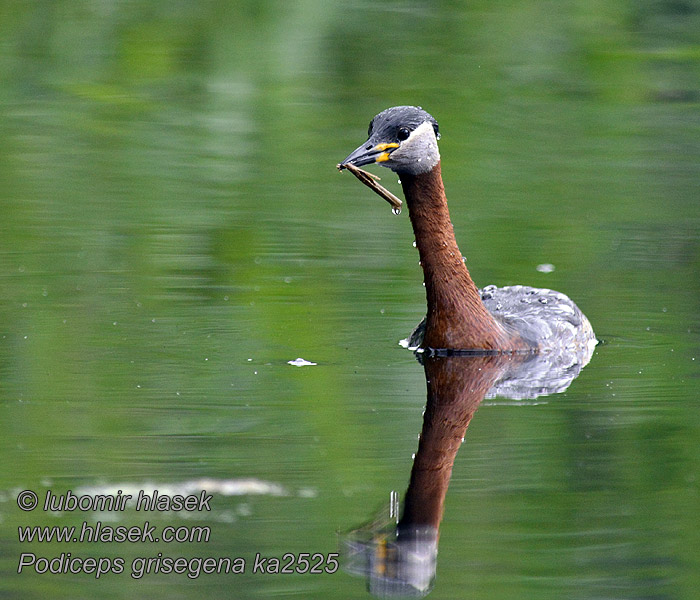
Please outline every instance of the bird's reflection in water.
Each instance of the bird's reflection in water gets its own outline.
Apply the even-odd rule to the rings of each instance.
[[[520,399],[530,399],[565,390],[591,357],[592,347],[578,352],[528,355],[434,356],[421,358],[425,372],[427,387],[427,402],[421,434],[401,512],[399,517],[398,500],[392,495],[390,513],[344,535],[341,541],[345,569],[351,573],[366,576],[371,594],[381,597],[420,597],[429,594],[436,572],[439,526],[454,461],[470,421],[484,398],[498,396]]]

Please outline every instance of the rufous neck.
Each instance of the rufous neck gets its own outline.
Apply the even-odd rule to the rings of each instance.
[[[510,365],[512,357],[498,356],[462,358],[425,358],[424,365],[427,387],[427,400],[419,446],[413,462],[410,481],[405,497],[403,514],[398,527],[429,525],[438,530],[442,518],[443,506],[457,452],[463,441],[468,424],[488,390]]]
[[[431,171],[416,175],[400,174],[401,179],[423,271],[428,306],[424,346],[434,348],[465,349],[508,349],[508,336],[502,326],[496,322],[483,303],[479,291],[471,278],[456,241],[448,209],[441,173],[441,166],[439,162]]]

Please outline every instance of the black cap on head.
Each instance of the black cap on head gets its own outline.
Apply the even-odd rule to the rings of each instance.
[[[436,136],[439,140],[439,127],[437,122],[434,117],[420,107],[410,106],[397,106],[386,109],[375,116],[369,124],[368,137],[375,137],[386,141],[393,140],[399,141],[398,132],[401,128],[415,129],[424,122],[429,121],[432,125]]]

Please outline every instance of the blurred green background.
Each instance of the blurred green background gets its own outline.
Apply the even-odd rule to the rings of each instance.
[[[443,173],[457,236],[477,284],[525,284],[562,290],[578,303],[604,343],[568,392],[536,403],[491,402],[479,409],[456,463],[442,527],[435,598],[694,599],[700,586],[699,494],[700,238],[700,2],[694,0],[469,2],[55,0],[0,3],[0,596],[8,598],[173,598],[366,597],[363,582],[348,575],[185,575],[112,576],[16,574],[19,554],[90,556],[244,556],[337,551],[337,533],[364,521],[408,480],[426,388],[420,365],[395,343],[409,332],[425,311],[421,275],[406,213],[396,218],[383,201],[334,165],[365,139],[367,123],[378,111],[395,104],[420,104],[440,121]],[[187,522],[174,513],[150,520],[163,524],[210,524],[213,536],[208,544],[18,544],[17,526],[93,523],[95,514],[20,512],[15,501],[17,491],[174,483],[207,477],[226,481],[254,478],[282,492],[214,497],[213,512]],[[400,189],[389,170],[372,168],[395,193]],[[144,521],[134,512],[109,516],[129,526]],[[318,365],[300,368],[286,364],[299,356]],[[556,265],[553,273],[537,272],[540,262]]]

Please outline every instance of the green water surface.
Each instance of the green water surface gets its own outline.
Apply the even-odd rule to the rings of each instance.
[[[60,0],[0,3],[0,598],[365,598],[365,582],[346,573],[278,575],[251,572],[255,556],[338,552],[338,534],[366,521],[407,483],[426,397],[422,367],[398,344],[426,310],[420,270],[406,211],[400,216],[335,164],[364,140],[370,117],[392,104],[420,104],[440,121],[443,174],[457,237],[477,284],[525,284],[564,291],[585,311],[603,344],[567,392],[528,403],[498,399],[485,402],[471,424],[455,465],[441,530],[437,577],[431,599],[695,599],[700,588],[700,481],[700,3],[696,1],[467,2]],[[204,480],[232,483],[238,495],[213,494],[210,511],[179,513],[21,511],[18,492],[160,487]],[[138,525],[147,520],[159,526],[210,526],[207,543],[19,543],[17,527],[33,525]],[[159,555],[170,557],[240,557],[249,565],[243,574],[153,574],[130,576],[131,560]],[[17,573],[22,552],[50,558],[65,554],[126,559],[123,574]],[[372,168],[396,194],[401,190],[390,170]],[[301,367],[287,364],[298,357],[317,364]],[[551,274],[536,270],[544,262],[556,266]]]

